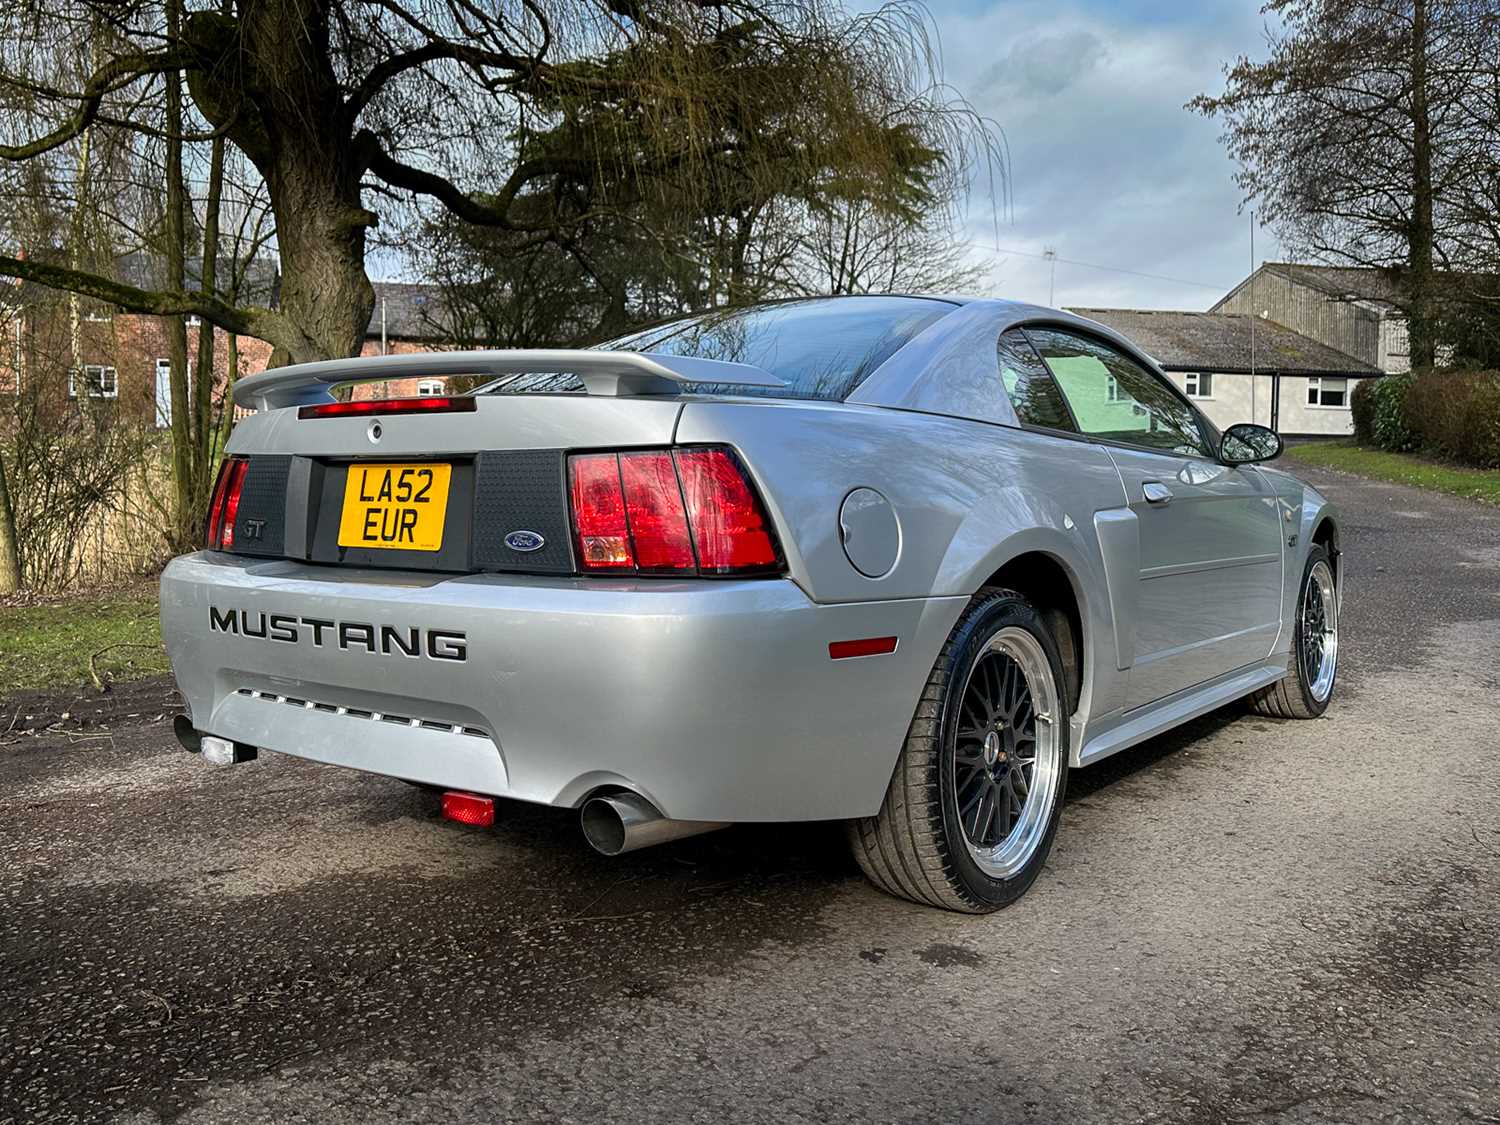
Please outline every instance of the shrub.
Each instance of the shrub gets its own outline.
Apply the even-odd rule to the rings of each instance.
[[[1500,371],[1438,371],[1420,373],[1411,383],[1405,398],[1405,421],[1411,437],[1425,452],[1482,469],[1500,467]]]
[[[1370,426],[1374,442],[1379,448],[1395,452],[1406,452],[1417,448],[1417,442],[1408,421],[1407,403],[1414,380],[1411,375],[1391,375],[1373,381],[1373,387],[1369,397],[1372,405]]]
[[[1375,438],[1373,425],[1375,408],[1374,393],[1378,380],[1367,379],[1357,382],[1351,396],[1350,403],[1352,415],[1354,439],[1357,443],[1363,445],[1375,445]]]

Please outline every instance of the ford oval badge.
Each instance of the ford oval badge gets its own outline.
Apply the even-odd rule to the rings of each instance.
[[[513,550],[526,553],[537,551],[545,545],[545,538],[539,533],[529,530],[518,530],[508,533],[504,538],[505,544]]]

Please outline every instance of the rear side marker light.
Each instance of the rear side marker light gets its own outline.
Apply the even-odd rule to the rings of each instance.
[[[828,647],[830,659],[843,659],[888,654],[897,650],[898,638],[893,636],[831,642]]]
[[[303,406],[298,409],[298,419],[379,415],[420,414],[450,412],[473,412],[477,407],[477,400],[469,396],[428,396],[423,397],[344,401]]]
[[[765,512],[735,454],[727,448],[703,448],[578,454],[569,458],[569,488],[579,562],[585,572],[597,572],[726,576],[780,571],[783,562]]]
[[[205,535],[206,546],[211,549],[233,550],[234,545],[234,528],[240,503],[245,476],[248,469],[248,458],[231,455],[222,463],[212,497]]]
[[[493,798],[455,791],[447,791],[442,794],[442,818],[464,824],[479,827],[492,827],[495,821],[495,803]]]

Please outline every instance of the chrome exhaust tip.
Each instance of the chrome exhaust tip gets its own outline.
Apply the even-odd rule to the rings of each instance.
[[[581,827],[586,840],[598,853],[612,857],[654,845],[727,827],[727,823],[717,822],[672,820],[664,817],[649,802],[633,793],[623,792],[593,797],[585,802],[580,812]]]
[[[217,765],[238,764],[258,759],[258,751],[256,747],[220,737],[206,734],[196,729],[187,714],[178,714],[173,721],[173,732],[184,749],[200,756],[207,763]]]

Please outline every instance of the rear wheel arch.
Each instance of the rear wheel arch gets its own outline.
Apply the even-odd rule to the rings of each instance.
[[[1078,710],[1090,670],[1086,619],[1087,603],[1075,571],[1057,555],[1041,550],[1028,550],[1011,558],[978,584],[976,588],[996,587],[1014,590],[1027,598],[1051,628],[1063,665],[1066,692],[1070,714]]]

